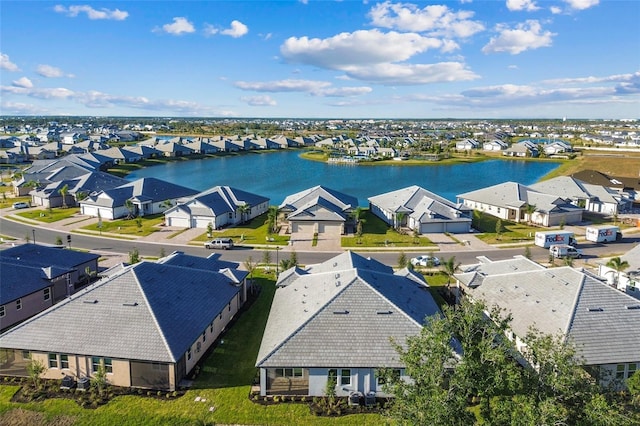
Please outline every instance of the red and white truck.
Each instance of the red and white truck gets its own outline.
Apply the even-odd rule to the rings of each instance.
[[[558,230],[556,231],[544,231],[536,232],[535,235],[534,244],[540,247],[544,248],[548,248],[553,245],[569,245],[573,246],[578,245],[573,232],[569,231],[564,231]]]
[[[608,225],[603,225],[601,226],[590,226],[586,228],[586,239],[591,242],[602,243],[618,241],[622,238],[622,234],[618,226]]]

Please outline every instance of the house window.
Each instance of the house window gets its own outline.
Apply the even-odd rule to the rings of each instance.
[[[67,369],[69,368],[69,364],[68,355],[66,354],[61,354],[60,357],[60,368],[63,369]]]
[[[341,372],[340,381],[340,385],[351,385],[351,370],[349,369],[342,369]]]
[[[616,379],[620,380],[624,380],[625,378],[625,365],[623,364],[619,364],[617,365],[616,374]]]
[[[385,377],[380,377],[376,372],[376,377],[378,386],[382,386],[387,383],[387,381]],[[395,379],[399,379],[401,376],[401,369],[393,369],[391,372],[392,377]]]
[[[0,306],[0,318],[1,318],[5,316],[5,306]]]
[[[628,379],[630,378],[636,373],[637,369],[637,364],[633,363],[632,363],[628,365],[627,378]]]
[[[213,327],[214,329],[213,325],[213,321],[210,325],[210,333],[213,334]]]
[[[22,308],[22,306],[21,299],[17,299],[19,300],[16,300],[16,310],[21,310]]]
[[[48,356],[48,362],[49,368],[58,368],[58,361],[57,354],[53,353],[49,353]]]
[[[104,362],[105,372],[108,373],[113,373],[113,370],[112,359],[108,358],[104,358]]]
[[[229,303],[228,306],[228,311],[231,311],[231,303]]]
[[[275,372],[276,377],[292,378],[299,377],[303,377],[303,369],[301,368],[277,368],[276,367]]]
[[[233,213],[229,212],[231,213],[228,213],[228,217],[229,219],[233,219]]]
[[[203,332],[202,337],[202,342],[205,342],[206,340],[206,332],[207,331]]]
[[[96,357],[93,357],[91,358],[92,362],[92,372],[98,372],[101,362],[100,358]]]
[[[45,301],[50,299],[51,293],[51,289],[49,288],[45,288],[44,291],[44,299]]]
[[[190,360],[192,356],[191,349],[190,347],[187,352],[187,360]]]
[[[23,351],[22,352],[22,359],[25,360],[29,360],[31,358],[30,353],[30,352],[25,350]]]
[[[222,311],[219,315],[219,319],[222,320]]]

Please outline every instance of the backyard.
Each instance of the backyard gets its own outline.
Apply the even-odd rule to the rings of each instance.
[[[284,403],[265,405],[250,401],[249,396],[257,371],[254,366],[275,289],[274,276],[262,274],[255,280],[261,290],[259,295],[247,310],[242,311],[237,320],[227,331],[203,363],[192,388],[179,398],[168,400],[145,396],[117,396],[107,404],[94,409],[82,408],[73,400],[56,398],[38,402],[24,403],[10,402],[13,395],[20,387],[16,385],[0,384],[0,424],[35,424],[32,422],[18,423],[20,417],[36,418],[38,413],[51,422],[39,424],[64,425],[193,425],[234,424],[288,425],[292,424],[319,425],[372,425],[391,424],[387,418],[379,414],[358,414],[339,417],[317,417],[312,414],[307,403]]]

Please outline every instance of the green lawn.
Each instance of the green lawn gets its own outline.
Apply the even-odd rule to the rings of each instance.
[[[202,425],[225,424],[267,425],[377,425],[390,424],[388,419],[378,414],[362,414],[333,418],[315,417],[304,403],[286,403],[264,406],[250,401],[249,393],[257,371],[254,365],[275,290],[275,282],[262,276],[256,280],[262,291],[256,301],[245,311],[241,313],[238,319],[222,337],[222,342],[208,356],[192,389],[180,398],[168,401],[139,396],[121,396],[96,409],[86,409],[79,407],[74,401],[55,399],[26,404],[11,403],[10,399],[17,390],[18,386],[0,385],[0,415],[14,408],[43,412],[48,420],[61,416],[66,416],[75,421],[74,425]],[[197,396],[204,398],[207,402],[194,402]],[[208,411],[210,407],[216,407],[213,412]]]
[[[146,236],[158,230],[157,226],[164,221],[164,214],[157,214],[131,219],[107,220],[102,220],[102,228],[98,228],[100,224],[96,223],[82,227],[81,229],[93,231],[100,231],[106,233],[124,235]],[[139,218],[140,222],[141,226],[139,226]]]
[[[51,208],[53,209],[30,210],[32,211],[16,213],[17,215],[25,218],[47,223],[57,222],[58,221],[69,218],[79,212],[79,208]]]
[[[418,236],[417,238],[410,234],[402,234],[398,232],[368,210],[364,210],[361,215],[361,219],[364,220],[363,229],[363,236],[360,238],[355,236],[351,237],[342,237],[341,241],[342,247],[349,248],[378,247],[419,247],[432,246],[437,250],[437,246],[424,236]]]
[[[266,223],[267,218],[267,214],[265,213],[244,224],[239,225],[221,230],[213,231],[212,236],[208,236],[206,231],[201,235],[193,240],[199,244],[212,238],[225,237],[232,238],[235,244],[247,244],[251,245],[256,244],[283,245],[287,245],[291,237],[274,234],[267,233],[268,227]]]
[[[476,235],[477,238],[489,244],[514,243],[533,243],[535,232],[541,231],[541,228],[529,225],[525,223],[518,223],[502,220],[502,231],[499,237],[496,231],[496,226],[498,218],[478,211],[474,211],[473,215],[473,227],[481,233]]]

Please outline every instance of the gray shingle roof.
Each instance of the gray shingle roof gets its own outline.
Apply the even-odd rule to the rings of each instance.
[[[400,274],[396,275],[385,265],[360,269],[339,267],[350,263],[369,265],[374,263],[351,253],[348,257],[342,254],[308,271],[286,286],[278,287],[274,299],[256,364],[260,367],[294,366],[307,367],[367,367],[378,366],[401,367],[398,355],[389,339],[393,338],[400,344],[404,343],[407,336],[419,334],[425,317],[441,313],[423,281],[419,283]]]
[[[561,267],[545,270],[521,272],[486,277],[481,285],[471,293],[474,298],[484,300],[488,306],[500,306],[513,316],[511,327],[516,335],[524,338],[531,325],[546,334],[563,334],[573,342],[587,365],[630,362],[640,362],[640,330],[637,326],[640,320],[640,309],[628,309],[627,306],[640,306],[637,300],[609,286],[590,275],[570,267]]]
[[[436,220],[446,220],[457,219],[462,215],[469,215],[470,209],[464,206],[458,205],[444,198],[421,187],[415,185],[409,187],[375,196],[368,199],[370,203],[390,212],[404,212],[424,223]]]
[[[320,198],[326,200],[335,206],[341,211],[345,211],[354,209],[358,207],[358,202],[357,198],[323,186],[319,185],[287,196],[279,207],[291,211],[297,210],[304,206],[309,204],[310,201],[319,199]]]
[[[108,207],[122,206],[129,199],[147,200],[155,202],[160,202],[170,199],[177,199],[194,195],[198,191],[158,179],[148,177],[139,179],[135,181],[126,183],[117,187],[103,191],[87,200],[83,200],[82,204],[103,206]]]
[[[143,262],[126,269],[121,273],[99,282],[57,304],[33,318],[19,325],[1,336],[2,347],[31,350],[166,362],[177,362],[207,326],[227,305],[240,290],[238,286],[231,284],[229,278],[216,272]]]
[[[182,203],[166,211],[165,214],[169,213],[175,210],[183,210],[189,212],[190,214],[208,216],[208,215],[217,216],[236,211],[239,206],[246,204],[250,206],[256,206],[269,201],[268,198],[241,190],[227,186],[216,186],[199,193]]]

